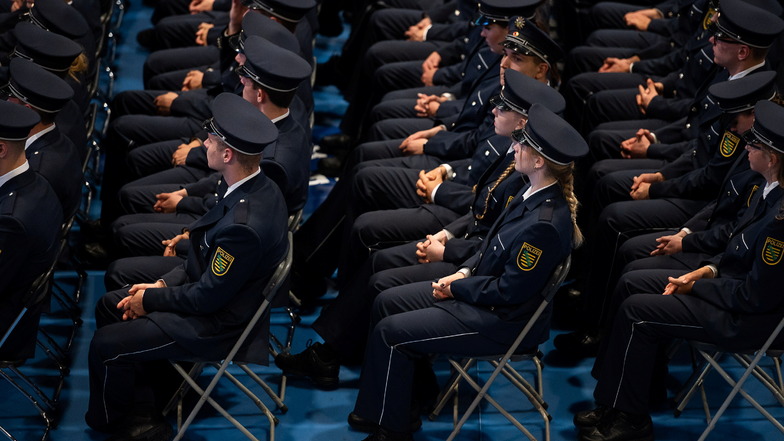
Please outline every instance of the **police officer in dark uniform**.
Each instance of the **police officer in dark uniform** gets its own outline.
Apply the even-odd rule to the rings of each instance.
[[[309,163],[312,145],[305,129],[301,126],[288,107],[295,95],[298,85],[310,75],[310,66],[296,54],[277,47],[272,43],[258,36],[250,36],[244,43],[245,62],[237,71],[245,86],[242,95],[277,126],[279,134],[277,142],[266,147],[263,153],[262,167],[266,175],[279,186],[284,195],[289,213],[295,213],[304,207],[308,195]],[[173,237],[182,227],[203,214],[214,204],[214,194],[218,192],[221,178],[216,172],[198,182],[188,184],[140,185],[134,190],[133,183],[123,188],[121,196],[136,192],[130,204],[150,213],[143,212],[122,216],[114,224],[115,239],[124,255],[156,255],[162,251],[161,241]],[[183,189],[172,193],[165,193],[170,185]]]
[[[581,236],[573,221],[577,202],[571,191],[573,159],[587,153],[587,146],[578,133],[564,121],[544,108],[534,105],[530,110],[531,120],[519,138],[521,142],[515,146],[515,169],[529,177],[530,183],[493,226],[479,252],[463,264],[458,272],[433,282],[406,285],[382,292],[375,302],[373,314],[374,327],[369,340],[356,403],[351,419],[374,432],[367,440],[411,440],[409,430],[415,365],[432,353],[493,354],[504,352],[541,301],[539,293],[555,268],[570,252],[573,244],[579,243]],[[549,314],[545,314],[539,323],[523,342],[521,347],[532,348],[547,339]]]
[[[221,172],[229,187],[216,206],[188,228],[191,240],[188,257],[181,265],[161,276],[157,282],[134,285],[130,288],[107,293],[99,302],[96,309],[97,330],[92,341],[89,358],[90,378],[90,398],[85,420],[95,430],[113,432],[120,438],[168,439],[171,430],[149,398],[152,392],[148,380],[158,360],[204,358],[212,360],[224,357],[262,300],[258,295],[287,251],[285,203],[276,185],[260,171],[258,157],[265,146],[275,141],[278,133],[273,124],[242,98],[229,94],[222,94],[214,101],[215,117],[208,122],[209,138],[206,143],[211,167]],[[242,358],[255,362],[266,363],[267,334],[262,323],[242,351]]]
[[[58,198],[47,181],[31,169],[25,156],[24,145],[32,128],[39,123],[40,118],[34,111],[10,102],[0,101],[0,159],[0,326],[5,334],[24,305],[24,298],[34,280],[46,271],[55,259],[63,216]],[[24,316],[2,348],[0,360],[22,360],[34,356],[36,339],[29,336],[37,333],[40,310],[32,309]]]
[[[722,182],[742,152],[743,142],[740,135],[752,126],[754,104],[761,99],[772,99],[775,95],[774,73],[767,71],[753,74],[737,80],[721,82],[710,87],[711,97],[724,112],[724,116],[714,124],[713,130],[702,134],[698,146],[693,152],[665,166],[655,173],[631,173],[617,172],[606,176],[593,189],[596,197],[592,208],[599,214],[592,232],[584,267],[588,276],[583,293],[586,307],[594,313],[584,315],[589,329],[555,337],[556,348],[578,355],[590,355],[597,345],[588,343],[602,322],[607,320],[607,296],[615,283],[624,262],[616,259],[618,247],[628,238],[656,229],[678,227],[699,212],[715,198],[715,190]],[[613,200],[608,194],[618,200],[599,210],[601,200]],[[609,183],[616,178],[617,184]]]
[[[662,295],[633,295],[622,304],[615,321],[605,354],[594,367],[599,379],[594,394],[598,408],[575,415],[575,424],[581,428],[580,440],[641,439],[653,438],[653,431],[648,406],[650,381],[662,363],[656,363],[656,348],[674,338],[684,338],[718,344],[730,350],[744,350],[758,348],[770,334],[784,312],[784,302],[780,294],[780,283],[784,250],[784,228],[782,199],[780,191],[777,201],[759,201],[758,206],[771,206],[769,213],[738,226],[728,243],[724,253],[697,270],[678,277],[670,277]],[[784,108],[774,103],[761,102],[756,105],[756,119],[748,139],[750,167],[766,177],[766,186],[759,198],[772,197],[772,190],[784,183],[784,132],[780,123],[784,117]]]
[[[83,159],[87,153],[87,140],[84,115],[90,100],[87,81],[90,66],[86,66],[86,57],[81,46],[77,43],[61,35],[40,28],[27,22],[21,22],[13,29],[18,41],[11,56],[27,59],[39,66],[63,79],[72,88],[74,96],[63,107],[56,117],[56,122],[61,131],[73,142]]]
[[[438,262],[434,257],[431,265],[417,265],[418,249],[423,250],[428,246],[416,242],[376,251],[363,263],[366,253],[363,241],[352,236],[348,254],[352,263],[342,262],[339,268],[341,283],[339,296],[319,316],[312,328],[324,338],[325,344],[314,344],[301,354],[279,354],[275,362],[288,375],[308,376],[318,385],[324,387],[337,384],[338,362],[347,363],[360,358],[366,342],[372,302],[382,289],[434,278],[453,273],[461,263],[474,254],[493,223],[526,183],[514,169],[514,152],[511,134],[525,126],[531,106],[536,103],[555,112],[563,112],[564,100],[554,89],[512,69],[506,74],[506,83],[499,97],[494,98],[497,134],[487,139],[471,160],[455,161],[438,166],[428,174],[449,170],[450,179],[422,177],[420,181],[427,181],[428,190],[418,190],[417,171],[402,167],[384,167],[387,172],[375,188],[376,198],[392,202],[399,192],[411,193],[396,205],[369,214],[375,214],[364,224],[368,228],[377,227],[390,234],[385,243],[372,245],[384,246],[424,235],[445,228],[449,233],[442,231],[427,238],[427,242],[437,242],[429,252],[445,242],[450,251],[444,253],[446,262]],[[384,182],[389,183],[386,198],[383,190]],[[393,180],[400,180],[400,185],[393,187]],[[424,193],[430,202],[422,204]],[[456,239],[447,241],[447,235]],[[402,208],[415,205],[419,208]]]
[[[80,155],[73,143],[62,133],[55,122],[57,114],[72,98],[73,92],[66,82],[28,60],[17,58],[13,58],[9,68],[11,80],[8,86],[9,100],[28,107],[38,113],[41,119],[40,124],[36,125],[26,143],[26,153],[31,168],[47,179],[57,194],[64,212],[64,218],[68,219],[75,214],[81,201],[82,172]]]
[[[466,102],[457,119],[450,127],[440,126],[414,134],[404,140],[394,140],[365,143],[354,150],[346,165],[342,176],[327,198],[295,235],[295,255],[294,273],[300,268],[311,274],[308,280],[321,280],[316,277],[329,277],[334,271],[334,254],[343,244],[340,240],[343,229],[337,225],[351,222],[347,217],[354,177],[364,166],[370,169],[382,164],[401,165],[419,170],[429,168],[429,165],[417,164],[419,157],[435,157],[445,160],[466,159],[475,152],[479,140],[489,138],[494,131],[493,105],[489,101],[501,87],[498,83],[496,91],[478,88]],[[562,54],[560,47],[545,33],[522,18],[515,18],[509,24],[511,28],[504,43],[505,56],[501,63],[502,72],[508,69],[517,70],[544,83],[548,81],[551,67]],[[315,293],[320,287],[315,288],[306,297]],[[483,119],[478,121],[480,114]]]

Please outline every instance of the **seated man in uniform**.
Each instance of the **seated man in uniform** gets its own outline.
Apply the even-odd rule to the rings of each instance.
[[[34,111],[7,101],[0,101],[0,162],[0,333],[5,333],[23,306],[23,297],[35,279],[46,271],[53,261],[57,251],[57,240],[63,219],[62,209],[56,195],[46,179],[32,170],[25,156],[25,143],[32,128],[39,123],[40,118]],[[1,360],[17,360],[32,357],[35,351],[35,338],[38,322],[40,311],[30,310],[17,325],[16,330],[3,345],[0,355]]]
[[[653,440],[653,430],[648,406],[652,380],[663,377],[665,364],[657,348],[673,339],[695,340],[720,345],[731,352],[761,347],[784,313],[784,304],[779,289],[782,272],[782,251],[784,247],[784,201],[780,188],[784,180],[784,130],[781,126],[784,108],[770,101],[760,101],[755,106],[755,121],[751,130],[745,134],[750,168],[765,178],[765,187],[758,190],[753,203],[727,236],[723,253],[704,262],[700,268],[683,275],[676,272],[659,284],[662,296],[650,289],[648,294],[632,295],[623,302],[615,317],[609,339],[598,357],[592,373],[598,380],[594,393],[598,408],[576,414],[573,422],[580,430],[580,441],[635,440]]]
[[[191,238],[188,259],[152,283],[144,283],[107,293],[96,306],[96,330],[89,353],[90,398],[85,420],[95,430],[115,433],[119,439],[168,439],[171,430],[156,407],[151,379],[160,375],[156,362],[174,359],[219,359],[225,356],[263,300],[259,295],[287,250],[287,214],[285,202],[277,186],[261,172],[258,156],[265,147],[277,139],[277,130],[273,123],[242,98],[231,94],[220,94],[213,103],[213,118],[204,123],[209,136],[206,142],[210,167],[221,172],[228,187],[216,206],[188,227]],[[266,363],[266,332],[254,332],[254,337],[240,351],[246,361]]]

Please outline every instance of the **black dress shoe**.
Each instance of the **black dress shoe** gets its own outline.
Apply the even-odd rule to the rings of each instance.
[[[599,424],[599,423],[609,409],[608,406],[600,405],[595,408],[590,410],[579,412],[575,415],[573,421],[575,426],[579,428],[589,427],[593,427]]]
[[[376,423],[370,420],[368,420],[352,412],[348,415],[348,424],[355,430],[367,433],[372,433],[380,429],[380,426]],[[412,418],[409,428],[409,432],[415,432],[421,428],[422,422],[420,418],[417,416]]]
[[[321,152],[329,154],[335,154],[347,152],[353,147],[354,141],[352,137],[346,134],[340,133],[324,136],[318,143]]]
[[[157,49],[158,45],[157,34],[156,30],[153,28],[143,30],[138,33],[136,38],[138,43],[145,48],[150,49]]]
[[[630,414],[614,409],[608,409],[604,414],[597,426],[581,429],[579,440],[584,441],[654,441],[652,421],[649,415],[636,415]]]
[[[119,431],[105,441],[169,441],[172,436],[172,427],[160,417],[134,417],[121,427]]]
[[[335,157],[329,157],[320,159],[317,165],[317,171],[318,173],[328,177],[339,177],[343,168],[343,162],[339,158]]]
[[[380,426],[379,429],[362,441],[412,441],[412,437],[411,433],[405,432],[407,433],[396,432],[390,431]]]
[[[308,377],[317,387],[328,389],[333,389],[337,387],[339,382],[339,372],[340,366],[336,357],[329,359],[318,354],[320,350],[327,350],[321,343],[316,343],[311,345],[304,351],[298,354],[281,353],[276,356],[274,361],[276,365],[283,371],[285,375],[299,377]]]
[[[579,358],[596,357],[599,347],[599,338],[588,333],[579,331],[569,333],[559,335],[555,337],[554,342],[555,347],[560,351]]]

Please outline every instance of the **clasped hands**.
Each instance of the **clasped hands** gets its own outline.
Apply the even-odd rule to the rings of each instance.
[[[432,296],[437,300],[445,300],[450,298],[454,298],[451,289],[451,283],[457,280],[462,279],[466,277],[463,273],[457,272],[453,274],[439,279],[431,283],[433,290]]]
[[[143,297],[147,289],[152,288],[162,288],[166,285],[161,281],[156,281],[155,283],[133,284],[129,290],[129,295],[120,300],[117,305],[117,309],[122,310],[123,313],[122,320],[132,320],[147,314],[143,307]]]

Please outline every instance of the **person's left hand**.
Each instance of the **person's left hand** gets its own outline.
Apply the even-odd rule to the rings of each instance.
[[[146,290],[150,288],[159,288],[166,287],[162,281],[157,281],[153,283],[134,284],[129,290],[129,295],[118,302],[117,309],[123,310],[123,320],[134,319],[143,316],[147,314],[143,307],[143,296]]]
[[[637,104],[642,114],[646,114],[648,106],[653,99],[659,94],[655,84],[653,80],[649,78],[646,82],[646,88],[639,84],[638,89],[639,93],[636,97]]]
[[[176,211],[176,207],[180,200],[187,195],[187,192],[183,189],[174,192],[155,194],[156,201],[153,207],[154,211],[162,213],[173,213]]]
[[[676,278],[674,277],[668,277],[669,282],[666,286],[662,294],[664,295],[679,294],[689,294],[692,290],[695,282],[703,278],[713,278],[713,271],[707,266],[701,268]]]
[[[186,75],[182,83],[181,91],[186,91],[198,89],[202,88],[204,73],[198,70],[190,70]]]
[[[425,173],[423,169],[419,174],[419,178],[416,184],[416,193],[427,203],[432,203],[432,192],[437,186],[443,182],[443,175],[437,172],[438,168],[431,172]]]
[[[404,33],[404,37],[409,41],[424,41],[424,33],[426,28],[432,24],[430,17],[425,17],[419,22],[415,25],[409,27]]]
[[[154,100],[154,104],[156,107],[159,115],[168,116],[171,112],[171,107],[174,100],[177,99],[178,95],[176,92],[168,92],[158,96]]]
[[[451,292],[451,284],[453,281],[465,278],[464,274],[460,272],[457,272],[453,274],[439,279],[431,284],[433,291],[433,297],[437,300],[445,300],[451,298],[453,298],[453,294]]]
[[[213,28],[215,24],[209,23],[202,22],[204,23],[200,23],[195,35],[195,43],[200,46],[208,46],[208,34],[209,30]]]

